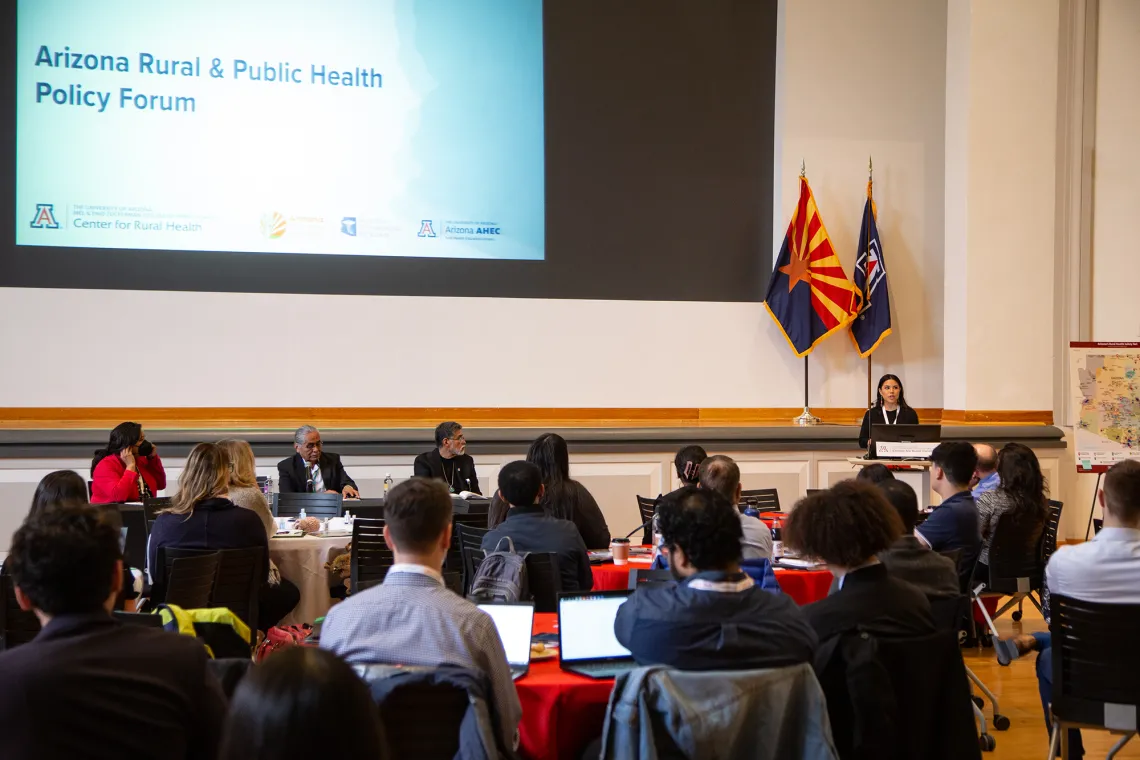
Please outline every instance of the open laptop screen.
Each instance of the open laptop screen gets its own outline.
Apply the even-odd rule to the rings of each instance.
[[[524,666],[529,663],[532,634],[534,608],[532,604],[479,604],[479,609],[485,612],[492,618],[504,647],[508,663],[515,666]]]
[[[614,631],[614,624],[618,608],[624,603],[629,596],[628,592],[621,594],[585,594],[578,596],[565,596],[559,599],[559,619],[562,662],[632,656],[630,652],[617,641]]]

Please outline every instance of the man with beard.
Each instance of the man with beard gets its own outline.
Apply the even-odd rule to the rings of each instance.
[[[414,476],[442,480],[451,494],[458,494],[464,491],[482,495],[475,469],[473,458],[466,454],[466,442],[462,426],[456,422],[442,422],[435,430],[435,440],[436,448],[417,456],[414,461]]]
[[[659,664],[683,670],[741,670],[779,667],[812,661],[818,637],[791,597],[763,591],[740,569],[742,528],[735,508],[716,492],[689,486],[662,497],[658,510],[658,528],[663,538],[663,550],[677,584],[642,586],[619,608],[614,630],[620,643],[630,650],[639,665]]]

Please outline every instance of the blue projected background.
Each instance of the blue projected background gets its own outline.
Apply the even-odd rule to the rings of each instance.
[[[19,0],[17,11],[17,95],[16,244],[36,246],[502,259],[544,259],[543,4],[537,0],[332,0],[156,2],[152,0]]]

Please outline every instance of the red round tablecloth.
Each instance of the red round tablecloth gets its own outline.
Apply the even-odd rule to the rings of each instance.
[[[832,574],[826,570],[796,570],[776,568],[775,573],[782,590],[801,606],[825,598],[833,580]],[[592,566],[595,590],[612,590],[628,588],[630,569],[648,569],[652,560],[635,558],[624,566],[615,566],[612,562]]]
[[[595,680],[562,671],[558,659],[531,663],[528,674],[515,682],[522,708],[522,719],[520,725],[520,751],[523,757],[533,760],[567,760],[579,758],[588,743],[600,736],[613,683],[613,679]],[[557,615],[553,613],[539,613],[535,615],[534,633],[551,633],[557,631]]]

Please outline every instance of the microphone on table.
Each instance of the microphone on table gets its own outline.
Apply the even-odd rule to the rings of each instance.
[[[306,484],[306,493],[314,493],[314,482],[310,476]]]
[[[639,531],[643,530],[648,527],[653,523],[654,518],[650,517],[649,519],[644,522],[639,526],[626,535],[624,538],[628,539],[632,536]]]

